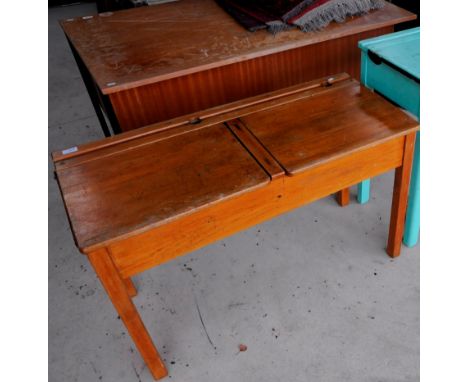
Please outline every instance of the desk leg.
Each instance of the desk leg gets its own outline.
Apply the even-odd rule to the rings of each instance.
[[[129,294],[130,297],[134,297],[138,294],[137,290],[132,281],[131,278],[125,278],[127,279],[123,279],[123,283],[124,283],[128,294]]]
[[[350,200],[350,192],[349,188],[347,188],[340,190],[336,195],[336,199],[339,205],[343,207],[348,205]]]
[[[415,141],[416,133],[413,133],[406,136],[402,165],[395,170],[395,174],[393,195],[391,211],[391,215],[387,249],[388,256],[395,257],[400,256],[405,221],[405,217],[408,198],[408,195]]]
[[[167,376],[167,371],[131,299],[127,291],[126,287],[106,249],[100,249],[87,255],[110,298],[140,353],[142,357],[145,361],[151,373],[156,380]]]
[[[97,93],[98,91],[91,76],[88,71],[81,58],[68,38],[67,39],[70,47],[83,80],[84,84],[86,88],[97,117],[101,126],[103,133],[105,137],[110,137],[111,134],[109,129],[99,102],[99,97]]]
[[[418,132],[416,139],[414,156],[409,198],[406,218],[404,238],[403,241],[406,246],[411,247],[417,244],[418,240],[420,224],[420,132]]]

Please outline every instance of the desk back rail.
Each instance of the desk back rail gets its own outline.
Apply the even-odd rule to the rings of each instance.
[[[96,142],[86,143],[79,146],[52,153],[52,157],[55,163],[60,167],[70,159],[106,148],[110,148],[123,143],[161,133],[168,130],[183,126],[196,126],[203,127],[239,117],[250,113],[255,112],[307,97],[314,93],[321,94],[317,91],[332,85],[337,85],[351,78],[349,74],[345,73],[337,73],[337,74],[316,79],[283,89],[276,90],[237,101],[199,111],[165,121],[153,124],[117,135]]]

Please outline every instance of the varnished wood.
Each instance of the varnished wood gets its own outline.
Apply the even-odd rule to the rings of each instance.
[[[138,293],[136,288],[131,278],[125,278],[122,280],[126,288],[127,292],[130,297],[135,297],[137,294]]]
[[[350,192],[349,188],[346,188],[336,193],[336,199],[339,205],[343,207],[348,205],[350,201]]]
[[[269,175],[273,179],[280,177],[285,173],[282,167],[257,138],[246,127],[241,119],[237,119],[226,122],[226,124],[232,132],[252,155],[256,159],[259,164]]]
[[[138,313],[127,291],[126,287],[106,249],[102,248],[94,252],[89,253],[88,257],[99,278],[127,329],[143,359],[144,359],[148,368],[155,379],[159,379],[167,376],[167,371]]]
[[[417,134],[413,133],[406,137],[402,165],[395,170],[395,174],[390,225],[388,238],[387,251],[388,255],[392,257],[396,257],[400,255],[403,236],[406,210],[407,205],[412,163],[413,162],[414,146],[416,135]]]
[[[313,33],[304,33],[298,30],[292,30],[273,36],[265,31],[247,32],[212,0],[185,0],[177,2],[85,18],[77,18],[62,21],[62,26],[77,55],[77,60],[89,80],[87,86],[91,89],[95,87],[97,95],[90,94],[93,99],[99,99],[111,122],[114,132],[126,131],[219,105],[308,81],[332,73],[346,71],[356,78],[360,77],[360,52],[358,48],[358,41],[392,32],[395,24],[414,19],[414,15],[391,4],[367,15],[348,19],[345,23],[332,23],[322,31]]]
[[[178,215],[188,213],[194,209],[268,183],[269,177],[228,130],[221,125],[208,123],[202,127],[187,125],[134,138],[119,145],[107,146],[82,155],[63,159],[57,166],[57,172],[77,243],[82,250],[124,235],[128,232],[135,233],[163,223],[167,219],[173,219]],[[359,148],[389,139],[403,133],[406,126],[414,121],[403,112],[389,108],[389,103],[359,85],[354,81],[348,80],[329,87],[309,90],[313,96],[301,99],[296,94],[288,104],[275,99],[277,106],[266,109],[256,106],[259,111],[242,116],[243,123],[272,155],[288,174],[294,174],[337,156],[345,155]],[[95,193],[96,188],[106,190],[105,194]],[[86,184],[82,178],[82,173],[86,173]],[[116,205],[122,206],[119,210],[114,209]]]
[[[157,132],[162,132],[177,127],[189,125],[193,121],[200,121],[197,126],[203,126],[218,123],[254,112],[264,110],[310,96],[324,87],[331,85],[337,85],[346,80],[350,80],[350,75],[346,73],[339,73],[319,78],[283,89],[276,90],[218,106],[213,107],[195,112],[190,114],[146,126],[138,129],[129,131],[110,137],[103,141],[98,141],[81,144],[79,148],[75,147],[75,150],[65,153],[61,151],[53,152],[52,156],[56,166],[61,167],[74,158],[95,151],[101,151],[116,145],[153,135]]]
[[[186,0],[152,7],[146,7],[89,17],[63,20],[61,25],[95,80],[103,94],[110,94],[133,88],[187,75],[297,48],[389,26],[414,19],[416,15],[388,3],[383,9],[374,11],[367,15],[350,19],[345,23],[333,23],[322,31],[314,33],[304,33],[296,29],[273,35],[265,31],[248,32],[212,0]],[[240,87],[245,85],[247,77],[239,77]],[[281,65],[277,60],[275,66]],[[335,70],[328,73],[341,71]]]
[[[414,120],[405,113],[389,107],[389,102],[374,94],[366,88],[359,86],[355,80],[348,80],[334,86],[322,88],[320,92],[313,96],[301,99],[269,109],[246,115],[241,118],[245,125],[273,156],[289,175],[297,174],[319,164],[367,147],[402,134],[406,134],[408,124],[414,124]]]
[[[224,113],[217,108],[202,112],[206,119],[180,119],[152,126],[115,139],[81,147],[69,154],[54,154],[57,176],[77,246],[89,257],[111,299],[155,378],[164,376],[166,371],[131,300],[132,288],[130,277],[239,231],[348,187],[362,180],[397,168],[389,241],[389,252],[393,257],[399,254],[403,220],[401,215],[404,208],[411,161],[410,153],[418,125],[416,121],[378,95],[369,91],[347,76],[339,75],[336,80],[327,82],[323,79],[267,96],[265,102],[253,99],[238,104],[238,110],[229,105]]]
[[[196,127],[187,133],[173,136],[163,140],[155,140],[131,147],[128,143],[122,148],[113,147],[113,152],[105,156],[90,155],[90,159],[57,170],[61,188],[65,200],[76,240],[82,250],[127,233],[146,229],[150,226],[162,224],[166,221],[227,197],[264,185],[269,181],[269,177],[223,124],[216,124],[200,129]],[[86,174],[86,182],[83,182],[83,174]]]
[[[236,63],[202,71],[187,75],[113,93],[109,97],[122,130],[126,131],[214,106],[231,102],[255,95],[299,84],[332,73],[347,72],[354,78],[360,78],[360,52],[357,47],[360,40],[393,32],[392,26],[313,44]]]
[[[404,136],[354,154],[325,163],[300,174],[280,178],[273,181],[267,186],[225,201],[217,205],[213,205],[180,219],[174,220],[142,234],[109,243],[108,247],[117,266],[124,277],[135,275],[155,266],[159,265],[252,226],[336,192],[359,182],[363,174],[371,174],[375,176],[400,166],[403,150]],[[185,240],[179,240],[181,231]]]

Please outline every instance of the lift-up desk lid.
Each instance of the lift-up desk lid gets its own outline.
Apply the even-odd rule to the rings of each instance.
[[[240,119],[278,162],[289,176],[346,154],[367,145],[374,145],[395,137],[396,135],[406,133],[408,126],[414,126],[418,123],[402,111],[383,98],[363,87],[354,79],[339,82],[308,97],[270,109],[244,116]]]

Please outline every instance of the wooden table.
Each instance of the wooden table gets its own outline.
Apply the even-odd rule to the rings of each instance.
[[[398,108],[345,75],[341,74],[196,113],[53,154],[59,184],[77,246],[88,257],[153,376],[157,379],[167,375],[166,369],[131,299],[137,293],[131,281],[132,276],[213,242],[391,169],[396,169],[387,251],[390,256],[398,256],[400,252],[414,143],[419,123]]]
[[[347,72],[359,80],[360,72],[360,52],[357,46],[360,40],[392,32],[395,24],[415,19],[415,15],[389,3],[382,9],[361,17],[355,17],[342,24],[333,23],[319,33],[305,33],[295,29],[274,36],[266,31],[248,32],[212,0],[181,0],[172,3],[64,20],[60,23],[69,41],[105,135],[110,135],[102,110],[106,114],[115,133],[126,131],[200,110],[301,83],[334,73]]]

